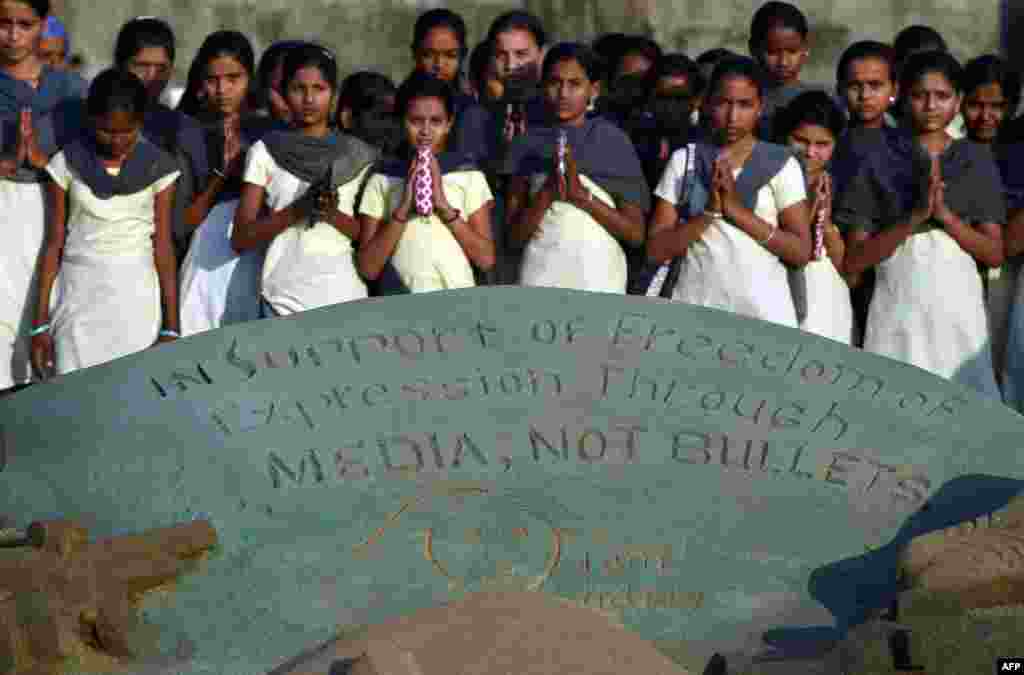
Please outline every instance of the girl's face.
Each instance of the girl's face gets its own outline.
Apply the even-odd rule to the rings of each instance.
[[[716,89],[711,95],[706,104],[712,130],[724,144],[731,144],[744,139],[753,134],[762,111],[762,99],[755,83],[745,76],[730,76],[720,81]]]
[[[7,64],[16,64],[35,54],[45,22],[30,5],[19,0],[0,0],[0,62]]]
[[[907,100],[911,120],[915,130],[920,134],[940,132],[945,129],[956,115],[960,106],[961,98],[950,81],[940,72],[927,72],[916,81],[908,93]]]
[[[1008,102],[1004,96],[1001,85],[997,81],[976,87],[963,100],[962,111],[969,138],[974,141],[984,143],[991,143],[995,140],[1008,112]]]
[[[418,71],[430,74],[446,82],[454,82],[458,75],[463,46],[459,43],[456,33],[451,28],[444,26],[437,26],[429,31],[420,44],[414,51],[415,67]]]
[[[808,170],[814,172],[822,170],[832,156],[836,143],[835,137],[828,128],[815,124],[806,123],[800,125],[789,134],[787,142],[792,149],[805,159]]]
[[[231,56],[224,55],[213,59],[207,65],[204,79],[201,84],[201,94],[209,112],[225,117],[239,114],[243,108],[249,88],[250,77],[248,71],[238,60]]]
[[[403,121],[406,140],[410,146],[417,147],[428,146],[436,154],[443,152],[446,146],[453,122],[442,100],[436,97],[418,97],[410,100],[404,115]]]
[[[809,51],[804,37],[794,29],[781,26],[775,26],[769,30],[757,56],[765,68],[776,82],[783,85],[793,84],[799,81],[801,71],[809,55]]]
[[[556,119],[559,124],[572,124],[580,122],[585,117],[591,100],[598,95],[598,85],[592,82],[579,62],[574,59],[563,59],[552,66],[546,76],[543,84],[545,96],[549,107],[554,113]]]
[[[334,91],[330,84],[324,77],[320,68],[310,65],[299,69],[288,84],[286,92],[286,97],[293,126],[300,128],[326,126],[329,119]]]
[[[893,74],[887,62],[878,58],[867,58],[851,61],[845,74],[845,79],[840,88],[852,116],[863,126],[878,126],[884,122],[884,116],[897,94],[897,87],[893,79]]]
[[[493,49],[493,61],[496,72],[499,78],[504,79],[513,74],[524,70],[535,74],[539,68],[542,57],[542,51],[533,36],[528,30],[516,28],[499,34],[495,38]]]
[[[169,54],[164,47],[143,47],[126,63],[126,69],[140,79],[146,87],[150,100],[157,100],[162,94],[171,76],[173,64]]]
[[[92,118],[92,124],[96,141],[101,151],[108,159],[123,160],[133,148],[138,138],[142,124],[142,118],[134,113],[123,111],[113,111]]]
[[[625,55],[620,61],[617,76],[647,74],[655,64],[643,54],[638,52],[634,52]]]

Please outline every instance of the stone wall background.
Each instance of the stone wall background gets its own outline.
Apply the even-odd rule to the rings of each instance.
[[[124,21],[139,15],[156,15],[169,20],[181,39],[176,72],[182,80],[194,52],[208,33],[221,28],[239,29],[251,36],[258,51],[277,39],[319,37],[337,49],[343,70],[377,69],[399,79],[409,71],[412,26],[418,13],[437,6],[446,6],[463,15],[469,27],[471,45],[481,39],[493,18],[510,7],[525,7],[541,16],[554,39],[588,39],[610,31],[639,32],[652,36],[669,50],[682,50],[693,56],[708,48],[721,45],[745,52],[750,18],[762,0],[522,0],[458,0],[451,2],[424,0],[114,0],[95,2],[63,0],[56,3],[75,39],[74,50],[83,53],[91,67],[109,64],[116,30]],[[854,40],[871,38],[890,41],[898,30],[913,23],[926,23],[940,29],[957,57],[963,59],[999,50],[1002,35],[1024,35],[1024,2],[1005,0],[797,0],[812,23],[812,50],[806,80],[830,83],[834,78],[833,67],[843,49]],[[1024,47],[1015,46],[1009,50],[1019,63],[1024,62]]]

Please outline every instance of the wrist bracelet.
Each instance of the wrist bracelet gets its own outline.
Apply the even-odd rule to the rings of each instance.
[[[160,330],[159,335],[161,337],[167,337],[180,338],[180,334],[176,331],[167,329],[162,329],[164,330]]]
[[[461,212],[457,209],[453,208],[451,209],[452,217],[448,219],[441,219],[441,221],[444,225],[449,226],[455,222],[461,217]]]
[[[50,332],[51,324],[48,322],[33,328],[29,335],[33,337]]]
[[[709,210],[705,210],[702,215],[710,218],[713,220],[719,219],[723,219],[724,215],[722,211]]]
[[[778,225],[773,225],[769,235],[765,239],[760,242],[763,246],[767,245],[774,237],[778,229]]]
[[[216,176],[222,179],[226,179],[227,178],[225,173],[219,169],[216,168],[212,170],[212,173]]]

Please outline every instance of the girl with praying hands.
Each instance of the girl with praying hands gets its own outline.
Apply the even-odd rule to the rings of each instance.
[[[982,278],[978,266],[997,267],[1004,261],[1002,229],[1006,221],[1006,203],[1000,175],[990,152],[966,139],[953,140],[946,128],[959,110],[961,98],[959,63],[947,53],[934,51],[913,55],[904,66],[900,83],[910,134],[891,134],[870,153],[863,153],[835,207],[834,219],[850,231],[844,268],[847,278],[855,280],[868,269],[877,266],[875,288],[868,315],[864,349],[905,362],[973,388],[996,399],[1000,397],[993,370]]]
[[[625,133],[607,119],[587,116],[588,105],[598,95],[601,76],[596,55],[584,45],[565,43],[554,46],[545,59],[542,78],[550,126],[533,128],[511,145],[503,172],[510,176],[508,195],[508,224],[514,246],[525,246],[520,275],[522,285],[568,288],[589,291],[625,294],[627,284],[627,254],[623,246],[637,248],[643,245],[645,210],[649,207],[650,193],[639,158]],[[560,153],[559,144],[564,134],[564,151]]]
[[[692,144],[675,152],[655,192],[656,202],[651,221],[647,249],[648,260],[662,264],[680,256],[680,272],[671,299],[714,308],[797,328],[798,318],[786,265],[801,268],[811,258],[812,248],[806,186],[800,164],[787,147],[759,141],[755,135],[764,100],[764,88],[758,66],[750,59],[738,57],[719,62],[711,77],[703,115],[708,116],[712,141]]]
[[[495,265],[495,247],[491,229],[492,194],[485,176],[466,154],[447,150],[455,115],[455,92],[448,84],[429,75],[416,72],[400,86],[396,99],[395,113],[403,120],[404,139],[399,158],[379,163],[367,184],[360,205],[360,225],[359,268],[365,280],[378,281],[390,262],[405,288],[414,293],[476,286],[476,273],[489,271]],[[429,190],[424,194],[419,172],[423,170],[421,157],[428,157]]]

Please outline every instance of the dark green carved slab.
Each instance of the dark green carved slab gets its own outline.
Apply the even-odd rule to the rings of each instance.
[[[175,672],[249,675],[268,671],[345,626],[369,623],[480,588],[528,587],[620,613],[625,624],[697,666],[716,650],[742,659],[799,657],[822,649],[895,593],[895,550],[912,535],[996,510],[1021,489],[1024,420],[1012,411],[917,369],[788,329],[696,307],[597,294],[507,287],[371,300],[215,331],[65,377],[0,401],[0,510],[21,524],[58,513],[80,518],[96,535],[149,528],[208,513],[222,538],[222,552],[166,599],[147,607],[148,619],[161,626]]]

